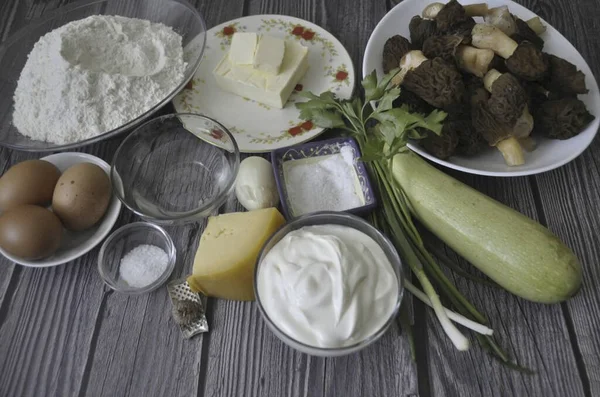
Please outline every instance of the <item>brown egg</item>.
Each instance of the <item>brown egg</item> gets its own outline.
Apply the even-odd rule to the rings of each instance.
[[[67,229],[75,231],[82,231],[96,224],[102,217],[106,211],[112,194],[110,179],[101,167],[91,163],[80,163],[69,168],[62,174],[56,185],[52,200],[52,208]]]
[[[20,205],[26,204],[45,205],[49,203],[52,199],[54,188],[60,176],[60,171],[52,164],[43,160],[29,160],[17,164],[11,167],[0,179],[0,211],[5,211]]]
[[[5,212],[0,217],[0,247],[9,253],[24,259],[32,260],[45,258],[53,254],[59,247],[62,239],[63,227],[58,217],[50,211],[43,207],[31,205],[22,205]]]

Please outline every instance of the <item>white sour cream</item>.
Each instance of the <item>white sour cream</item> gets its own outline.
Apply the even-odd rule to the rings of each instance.
[[[264,310],[273,323],[288,336],[311,347],[336,348],[352,345],[364,340],[379,330],[388,321],[397,303],[399,291],[398,280],[390,262],[382,249],[371,237],[353,228],[339,225],[320,225],[304,227],[289,233],[270,250],[261,263],[257,278],[257,292]]]

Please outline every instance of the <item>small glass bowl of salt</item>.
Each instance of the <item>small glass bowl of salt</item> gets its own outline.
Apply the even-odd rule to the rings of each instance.
[[[143,222],[137,222],[123,226],[112,233],[102,245],[98,258],[98,270],[104,282],[115,291],[130,294],[143,294],[154,290],[166,282],[170,276],[174,268],[176,260],[176,251],[173,241],[163,228],[154,224]]]

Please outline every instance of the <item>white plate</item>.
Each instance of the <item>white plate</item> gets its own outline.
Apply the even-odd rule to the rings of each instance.
[[[537,150],[526,154],[524,166],[510,167],[506,165],[499,151],[491,148],[478,156],[468,157],[454,156],[447,160],[440,160],[421,149],[418,144],[413,143],[408,146],[422,156],[447,167],[474,174],[494,176],[519,176],[537,174],[557,168],[571,161],[584,151],[592,141],[600,124],[600,95],[597,83],[589,67],[579,52],[555,29],[544,20],[547,30],[541,37],[545,40],[544,51],[561,57],[576,65],[586,76],[586,83],[590,93],[578,96],[586,105],[588,109],[596,118],[588,127],[577,136],[565,141],[536,138],[538,145]],[[375,69],[380,77],[383,75],[382,64],[383,47],[387,39],[396,33],[409,38],[409,22],[414,15],[420,15],[424,7],[431,2],[425,2],[421,0],[406,0],[396,6],[379,22],[368,41],[363,62],[363,77]],[[508,0],[491,0],[486,2],[492,7],[507,5],[512,13],[525,20],[536,16],[533,12],[520,5]],[[460,0],[461,4],[481,3],[481,0]]]
[[[100,222],[90,229],[80,232],[63,231],[63,239],[60,248],[51,256],[44,259],[32,261],[22,259],[14,256],[0,249],[0,253],[13,262],[29,267],[36,267],[38,268],[56,266],[73,260],[83,255],[92,249],[104,239],[113,227],[118,217],[121,207],[121,203],[113,194],[108,208],[104,216]],[[73,165],[86,162],[95,164],[99,166],[105,171],[107,175],[110,175],[110,165],[101,159],[89,154],[74,152],[68,152],[55,154],[41,158],[55,165],[62,173],[68,168]]]
[[[177,112],[188,113],[199,113],[215,119],[221,123],[233,133],[241,152],[264,152],[305,142],[319,135],[323,129],[312,125],[299,118],[299,112],[293,104],[298,101],[306,101],[294,92],[283,109],[273,108],[259,103],[221,90],[217,85],[212,72],[229,48],[232,34],[236,31],[259,32],[291,40],[297,40],[303,45],[309,47],[309,70],[299,83],[303,91],[310,91],[317,94],[326,91],[332,91],[342,98],[349,98],[352,94],[355,83],[355,74],[351,58],[343,46],[333,35],[316,25],[301,19],[279,15],[259,15],[240,18],[219,25],[208,30],[204,56],[191,84],[173,99],[173,103]]]

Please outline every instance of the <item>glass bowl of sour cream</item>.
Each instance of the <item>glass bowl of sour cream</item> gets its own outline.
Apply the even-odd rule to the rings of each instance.
[[[297,218],[277,231],[262,248],[255,270],[254,285],[258,307],[269,328],[286,344],[306,354],[329,357],[344,355],[358,351],[373,343],[383,335],[395,319],[403,296],[401,260],[392,244],[381,232],[361,218],[343,212],[319,212]]]

